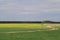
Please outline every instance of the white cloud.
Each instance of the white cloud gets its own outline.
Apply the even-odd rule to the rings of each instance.
[[[60,0],[47,0],[50,2],[60,2]]]
[[[14,0],[6,0],[4,5],[1,5],[0,10],[3,10],[5,13],[14,13],[15,12],[20,14],[33,14],[35,11],[37,14],[39,11],[40,13],[49,13],[50,12],[60,11],[60,5],[58,4],[57,3],[60,2],[60,0],[42,0],[41,3],[39,3],[39,0],[38,1],[37,0],[35,0],[35,2],[32,3],[31,5],[24,5],[24,2],[22,4],[16,3],[16,0],[15,1]],[[27,1],[24,1],[27,2],[26,4],[28,3],[29,4],[31,3],[31,1],[30,2],[28,1],[28,2]],[[54,4],[56,2],[56,4]],[[35,5],[34,3],[36,3]],[[37,2],[36,1],[37,1]],[[29,2],[29,3],[28,2]],[[33,5],[32,5],[33,4]]]
[[[58,16],[51,17],[52,13],[53,14],[57,15],[55,14],[60,13],[60,0],[27,0],[29,1],[25,0],[0,0],[0,15],[1,17],[0,18],[2,20],[26,20],[24,19],[29,20],[31,20],[32,17],[32,20],[40,20],[45,19],[49,19],[53,20],[54,19],[55,21],[55,17],[59,19]],[[2,11],[2,15],[1,15],[1,11]],[[49,17],[50,17],[51,18],[46,18]],[[47,15],[47,16],[46,17],[46,15]],[[49,16],[49,15],[50,15],[51,16]],[[41,18],[42,19],[40,19],[40,18]],[[57,20],[57,19],[56,18],[56,20]]]

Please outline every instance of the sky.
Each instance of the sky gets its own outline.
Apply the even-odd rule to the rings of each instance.
[[[56,21],[60,21],[60,0],[0,0],[0,21],[40,21],[47,20]]]

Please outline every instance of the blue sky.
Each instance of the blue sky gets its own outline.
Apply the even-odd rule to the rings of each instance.
[[[0,21],[38,21],[47,20],[56,21],[60,21],[60,0],[0,0]]]

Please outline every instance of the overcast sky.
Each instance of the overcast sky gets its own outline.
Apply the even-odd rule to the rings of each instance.
[[[0,0],[0,21],[36,21],[49,20],[56,21],[60,21],[60,0]]]

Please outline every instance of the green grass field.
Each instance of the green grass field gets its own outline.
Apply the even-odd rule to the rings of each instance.
[[[45,31],[46,29],[49,30],[45,27],[49,25],[49,26],[52,25],[50,26],[60,28],[60,24],[0,24],[0,40],[60,40],[60,29],[58,30]],[[43,31],[36,31],[38,30],[45,30]],[[29,31],[31,32],[28,32]]]

